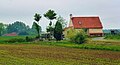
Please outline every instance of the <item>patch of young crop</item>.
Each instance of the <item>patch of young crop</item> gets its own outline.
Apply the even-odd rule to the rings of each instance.
[[[34,65],[34,64],[38,65],[43,64],[50,65],[48,64],[55,65],[71,65],[75,64],[76,65],[85,64],[89,64],[94,65],[92,64],[99,65],[106,64],[110,65],[108,64],[116,65],[120,63],[120,52],[109,51],[93,50],[77,49],[73,48],[69,48],[54,46],[49,46],[30,44],[23,44],[15,45],[17,44],[13,45],[7,44],[8,45],[2,44],[0,46],[0,63],[4,65],[5,64],[9,65],[13,65],[20,64],[18,65],[25,64],[29,64]]]

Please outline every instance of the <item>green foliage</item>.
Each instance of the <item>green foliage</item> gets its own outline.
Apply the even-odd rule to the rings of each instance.
[[[65,20],[63,17],[59,16],[57,19],[57,21],[59,21],[62,25],[63,30],[67,25],[67,21],[66,23]]]
[[[41,14],[35,13],[34,18],[35,21],[39,22],[39,20],[40,20],[42,16],[39,15]]]
[[[40,37],[40,26],[35,22],[32,24],[35,25],[35,28],[38,34],[38,37]]]
[[[56,15],[58,15],[53,11],[55,10],[49,10],[44,14],[44,18],[45,17],[50,20],[56,19]],[[51,20],[49,24],[51,27],[52,23]]]
[[[33,41],[35,38],[35,36],[28,36],[30,37],[23,35],[25,36],[0,36],[0,43],[6,43],[4,44],[9,43],[11,44],[13,41],[13,43],[18,42],[26,42]],[[26,38],[26,37],[28,37],[27,41]]]
[[[38,22],[39,23],[33,22],[33,25],[35,25],[35,29],[37,30],[38,36],[37,36],[39,39],[40,35],[40,30],[39,21],[41,18],[40,14],[37,14],[37,12],[34,16],[34,20]]]
[[[76,43],[81,44],[86,42],[86,37],[84,33],[83,32],[76,34],[75,37],[74,36],[72,40]]]
[[[120,51],[120,41],[91,41],[87,42],[84,44],[76,44],[70,41],[63,41],[65,40],[57,42],[51,41],[46,41],[40,42],[42,41],[38,42],[37,42],[35,43],[40,45],[56,46],[65,47],[71,48],[86,49],[101,50],[105,50],[116,51]],[[36,44],[33,42],[29,42],[30,43],[25,42],[27,41],[25,40],[26,36],[12,36],[14,37],[6,36],[1,36],[0,39],[0,44],[4,44],[2,43],[7,44],[11,44],[12,43],[16,44],[15,42],[18,42],[17,44],[26,44],[27,43],[27,44]],[[32,39],[33,40],[35,36],[30,36],[29,35],[28,40],[29,41]],[[22,43],[18,43],[20,42],[22,42]]]
[[[38,33],[36,29],[36,27],[33,21],[32,27],[29,31],[29,34],[32,35],[37,35]],[[39,28],[40,34],[42,30],[40,25]]]
[[[0,37],[1,35],[6,33],[6,25],[2,23],[0,23]]]
[[[19,33],[23,32],[27,32],[28,34],[29,28],[30,30],[29,26],[27,26],[22,22],[17,21],[12,24],[9,24],[7,27],[7,32],[10,33],[15,32],[19,34]]]
[[[55,25],[54,32],[54,37],[55,37],[57,41],[62,40],[62,33],[63,35],[62,31],[63,33],[62,24],[61,25],[60,21],[57,21]]]
[[[53,32],[54,31],[54,27],[50,26],[49,26],[46,28],[47,32]]]
[[[80,44],[84,43],[86,40],[86,36],[87,38],[86,34],[83,29],[79,29],[77,30],[70,28],[67,32],[66,39],[67,37],[69,41]]]
[[[50,32],[49,35],[50,35],[49,38],[50,36],[49,41],[53,36],[54,28],[52,26],[52,21],[51,20],[56,19],[56,15],[58,15],[53,11],[55,10],[49,10],[44,14],[44,18],[45,17],[50,20],[49,27],[45,29],[48,31],[46,32]]]
[[[51,40],[54,34],[54,27],[50,26],[49,26],[46,28],[47,32],[47,39],[50,40]]]
[[[18,35],[35,35],[39,32],[36,31],[36,26],[33,24],[31,29],[29,26],[22,22],[18,21],[17,21],[11,24],[5,25],[7,24],[0,23],[0,29],[1,35],[8,33],[16,32]],[[41,33],[41,27],[39,28],[40,30]]]
[[[117,35],[108,34],[110,35],[106,35],[105,38],[106,39],[116,40],[120,40],[120,34],[115,34]]]
[[[41,45],[45,45],[56,46],[64,47],[71,48],[86,49],[99,50],[105,50],[116,51],[120,51],[120,42],[116,42],[118,43],[114,42],[106,41],[102,42],[103,41],[97,41],[87,42],[84,44],[76,44],[70,41],[61,41],[57,42],[49,41],[50,42],[46,41],[48,42],[41,42]],[[107,43],[109,42],[109,44]],[[38,43],[39,43],[39,42],[38,41]],[[115,43],[116,43],[116,44],[115,45]]]
[[[25,42],[27,41],[23,38],[15,38],[7,40],[4,42],[10,43],[21,42]]]
[[[44,15],[46,18],[51,20],[56,19],[56,15],[58,15],[53,11],[55,10],[48,10]]]
[[[30,34],[26,31],[22,31],[24,32],[21,32],[17,35],[28,35]]]
[[[35,38],[26,36],[26,42],[30,42],[35,40]]]
[[[70,27],[67,31],[67,34],[65,34],[65,38],[66,38],[70,41],[75,35],[76,34],[79,32],[71,28]]]

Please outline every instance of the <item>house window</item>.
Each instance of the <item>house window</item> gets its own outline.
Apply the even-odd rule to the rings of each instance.
[[[115,31],[113,30],[112,29],[111,34],[114,34],[115,36]]]
[[[81,24],[83,23],[79,21],[78,24],[82,25]]]

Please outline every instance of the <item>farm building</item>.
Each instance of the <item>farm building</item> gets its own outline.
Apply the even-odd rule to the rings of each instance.
[[[104,31],[103,29],[104,35],[107,35],[112,34],[113,35],[120,34],[120,29],[105,29]]]
[[[2,35],[4,36],[15,36],[19,35],[15,32],[7,34]]]
[[[85,29],[87,33],[87,35],[92,36],[103,36],[103,29],[102,31],[103,27],[99,17],[94,16],[90,17],[73,17],[71,13],[70,18],[69,26],[66,28],[65,29],[65,35],[67,35],[67,30],[69,30],[69,28],[72,28],[76,30]]]

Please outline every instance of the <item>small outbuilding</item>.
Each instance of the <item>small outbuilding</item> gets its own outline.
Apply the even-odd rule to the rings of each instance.
[[[19,35],[15,32],[11,32],[13,33],[5,34],[3,35],[5,36],[17,36]]]

